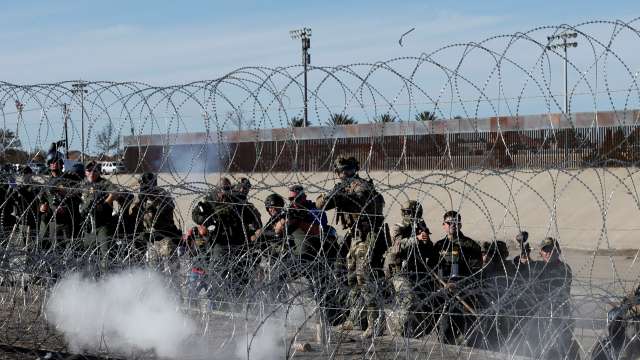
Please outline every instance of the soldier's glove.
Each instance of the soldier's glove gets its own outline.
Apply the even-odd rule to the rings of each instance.
[[[323,193],[317,197],[315,203],[317,208],[319,209],[323,209],[326,204],[326,194]]]

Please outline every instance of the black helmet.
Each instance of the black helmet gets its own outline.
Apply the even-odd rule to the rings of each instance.
[[[157,178],[156,174],[150,172],[147,172],[143,173],[138,181],[138,182],[141,187],[156,187],[157,185]]]
[[[99,162],[95,161],[91,161],[85,166],[85,170],[90,172],[93,171],[100,173],[102,169],[102,165]]]
[[[359,171],[359,164],[358,160],[354,157],[350,157],[346,158],[347,157],[340,156],[335,160],[334,167],[334,171],[336,172],[347,171],[351,170],[355,172]]]
[[[407,215],[411,217],[411,218],[415,218],[417,219],[422,218],[423,214],[423,209],[421,204],[417,201],[413,200],[409,200],[404,203],[401,209],[403,216]]]
[[[271,193],[273,194],[268,195],[264,202],[265,206],[265,207],[269,208],[270,207],[279,208],[283,208],[285,205],[285,201],[283,197],[276,193]]]

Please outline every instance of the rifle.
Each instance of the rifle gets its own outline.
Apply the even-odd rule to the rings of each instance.
[[[454,298],[461,303],[466,310],[473,315],[477,315],[477,314],[473,308],[463,299],[458,295],[454,293]],[[448,288],[447,287],[447,283],[439,276],[432,271],[429,271],[429,273],[442,287],[446,289],[450,292],[452,292],[452,290]]]

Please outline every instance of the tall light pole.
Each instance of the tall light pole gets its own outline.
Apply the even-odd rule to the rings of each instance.
[[[63,108],[64,124],[65,145],[66,160],[67,159],[69,159],[69,149],[68,128],[68,122],[70,111],[69,107],[67,103],[62,104]]]
[[[304,68],[304,118],[303,127],[306,127],[308,122],[308,107],[307,105],[308,101],[307,90],[308,92],[307,79],[308,66],[310,63],[310,55],[308,51],[310,47],[311,29],[309,28],[303,28],[296,30],[291,30],[290,33],[292,39],[301,39],[302,43],[302,61]]]
[[[565,99],[564,110],[565,114],[569,114],[568,83],[568,57],[567,48],[572,47],[577,47],[578,43],[574,41],[575,42],[570,42],[567,40],[572,39],[577,37],[577,33],[572,31],[564,31],[557,35],[548,36],[547,38],[549,43],[546,47],[547,50],[555,50],[559,48],[562,48],[564,52],[564,91]],[[553,41],[562,41],[558,43],[552,44]]]
[[[19,139],[19,128],[20,122],[23,118],[24,104],[19,101],[20,100],[15,100],[15,104],[17,113],[18,115],[17,119],[16,128],[15,139]]]
[[[81,105],[81,161],[84,165],[85,159],[85,138],[84,133],[85,135],[84,124],[84,96],[88,91],[84,88],[88,85],[83,82],[72,84],[72,88],[71,92],[75,95],[80,95]]]

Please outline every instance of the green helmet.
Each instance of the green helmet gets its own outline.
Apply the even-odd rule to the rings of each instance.
[[[401,208],[402,213],[403,217],[417,218],[422,218],[423,214],[423,210],[422,206],[418,201],[414,200],[409,200],[405,202],[404,202]]]
[[[351,170],[355,172],[359,171],[359,164],[358,160],[354,157],[346,157],[340,156],[335,160],[334,165],[334,171],[336,172],[347,171]]]

